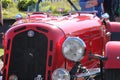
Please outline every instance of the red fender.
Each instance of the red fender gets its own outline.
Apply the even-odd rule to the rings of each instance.
[[[120,69],[120,41],[111,41],[107,43],[106,46],[105,53],[105,57],[109,58],[105,61],[104,68],[107,69]]]
[[[120,23],[118,22],[107,22],[107,26],[106,27],[109,32],[120,32]]]

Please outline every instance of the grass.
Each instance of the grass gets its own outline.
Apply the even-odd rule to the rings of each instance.
[[[4,19],[14,19],[16,15],[20,13],[20,14],[25,15],[25,13],[24,12],[20,12],[17,8],[17,5],[15,4],[11,4],[10,3],[9,8],[5,9],[2,10],[3,18]]]
[[[4,54],[4,49],[2,48],[0,48],[0,56]]]

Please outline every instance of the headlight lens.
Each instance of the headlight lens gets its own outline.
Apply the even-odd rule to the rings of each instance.
[[[68,37],[64,42],[62,46],[62,52],[65,57],[70,60],[73,61],[77,62],[78,61],[82,59],[85,53],[85,50],[86,46],[83,40],[78,37]]]
[[[70,80],[70,75],[68,71],[63,68],[58,68],[60,69],[56,69],[53,73],[52,76],[52,80]]]

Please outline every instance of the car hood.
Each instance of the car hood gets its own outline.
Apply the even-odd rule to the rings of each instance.
[[[58,27],[62,30],[67,34],[67,33],[71,33],[79,30],[93,28],[91,27],[101,26],[102,24],[100,20],[97,16],[90,14],[82,14],[82,13],[80,14],[76,13],[76,14],[64,16],[60,16],[58,17],[54,16],[46,17],[48,16],[44,14],[40,15],[35,15],[25,19],[20,20],[14,23],[13,26],[16,25],[26,23],[37,23],[50,24]]]

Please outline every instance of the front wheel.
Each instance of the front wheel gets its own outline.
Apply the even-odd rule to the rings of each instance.
[[[105,80],[120,80],[120,69],[105,69],[105,73],[104,76]]]
[[[101,75],[99,74],[100,75],[96,75],[94,78],[94,80],[101,80]]]

